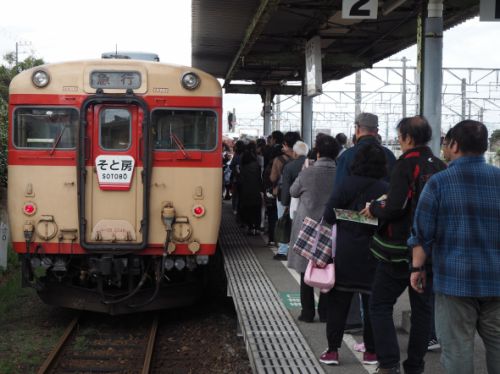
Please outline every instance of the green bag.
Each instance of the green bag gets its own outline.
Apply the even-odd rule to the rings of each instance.
[[[275,227],[274,236],[275,242],[280,243],[289,243],[291,231],[292,223],[288,210],[278,219]]]

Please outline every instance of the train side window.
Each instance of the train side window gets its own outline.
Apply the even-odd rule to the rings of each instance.
[[[130,147],[131,137],[131,115],[128,110],[119,108],[107,108],[100,111],[99,137],[100,147],[105,150],[126,150]]]
[[[35,149],[74,149],[76,146],[78,123],[78,112],[75,108],[45,107],[21,107],[15,109],[13,117],[13,140],[14,146],[18,148]]]
[[[156,150],[174,151],[179,149],[179,147],[183,147],[187,150],[198,150],[207,151],[215,149],[217,141],[217,116],[216,112],[208,110],[191,110],[173,109],[158,109],[153,112],[152,117],[153,145]]]

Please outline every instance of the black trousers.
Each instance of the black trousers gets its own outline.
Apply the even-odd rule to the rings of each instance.
[[[326,330],[327,334],[328,346],[328,351],[337,351],[341,346],[344,333],[344,329],[353,297],[354,294],[359,295],[357,293],[346,291],[341,291],[334,287],[328,294],[328,316]],[[366,294],[361,294],[362,302],[364,310],[364,322],[363,335],[366,351],[373,353],[375,352],[374,340],[369,311],[369,306],[370,296]]]
[[[274,242],[274,233],[277,220],[278,219],[277,214],[277,208],[276,203],[265,206],[267,207],[266,208],[266,213],[268,217],[268,240]]]
[[[381,368],[391,368],[400,364],[400,352],[393,317],[393,307],[399,297],[408,286],[411,311],[411,326],[407,351],[407,359],[402,363],[406,373],[424,373],[424,360],[430,336],[431,324],[431,312],[432,276],[427,276],[427,284],[422,295],[413,290],[409,284],[410,275],[407,263],[395,264],[380,261],[377,267],[371,296],[370,309],[377,357]]]
[[[309,319],[313,319],[315,315],[315,311],[314,288],[304,283],[304,273],[300,273],[300,297],[302,309],[301,314],[304,318]],[[327,318],[327,299],[326,301],[327,294],[321,293],[318,302],[318,313],[321,320]]]

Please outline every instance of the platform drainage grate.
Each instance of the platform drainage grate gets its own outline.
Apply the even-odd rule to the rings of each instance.
[[[324,373],[324,372],[297,326],[282,302],[276,290],[253,253],[249,244],[238,228],[233,216],[223,213],[222,226],[219,239],[224,256],[225,269],[228,280],[228,288],[233,298],[252,367],[254,373]]]

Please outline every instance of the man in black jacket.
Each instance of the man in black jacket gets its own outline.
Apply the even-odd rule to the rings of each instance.
[[[393,307],[398,298],[409,285],[410,270],[409,265],[409,252],[406,247],[406,242],[409,236],[415,208],[423,186],[433,173],[445,169],[446,165],[441,160],[434,156],[430,148],[426,146],[432,136],[432,130],[425,117],[417,116],[402,119],[397,126],[399,142],[403,153],[397,161],[392,172],[386,201],[373,201],[370,206],[360,212],[369,217],[377,217],[379,221],[379,232],[382,236],[393,243],[402,243],[401,254],[393,253],[384,260],[380,259],[376,272],[372,292],[370,311],[380,374],[400,374],[400,353],[393,318]],[[431,324],[431,295],[432,285],[421,295],[409,287],[409,294],[411,309],[411,327],[408,348],[408,359],[402,363],[406,374],[418,374],[424,372],[424,358],[429,340]],[[428,285],[433,280],[429,276]]]

